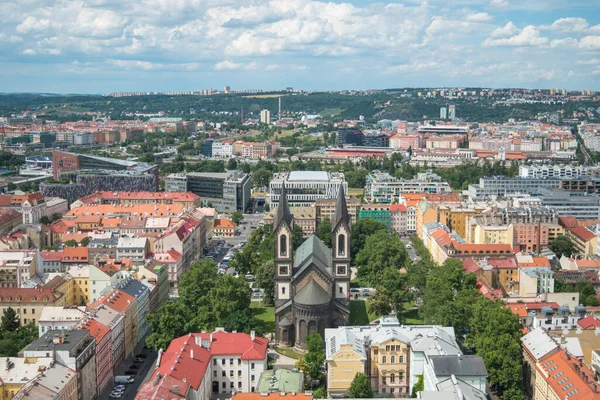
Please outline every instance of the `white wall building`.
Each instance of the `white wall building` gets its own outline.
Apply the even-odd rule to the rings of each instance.
[[[38,321],[39,337],[50,330],[68,330],[72,329],[79,324],[80,321],[85,317],[86,313],[85,307],[74,307],[70,306],[66,307],[45,306],[42,310]]]
[[[344,189],[344,193],[348,194],[348,185],[344,178],[344,174],[321,171],[294,171],[287,173],[280,173],[275,175],[271,181],[269,187],[269,202],[272,209],[278,207],[282,185],[285,183],[285,187],[288,204],[293,207],[312,206],[316,200],[323,199],[333,199],[338,196],[340,184]]]

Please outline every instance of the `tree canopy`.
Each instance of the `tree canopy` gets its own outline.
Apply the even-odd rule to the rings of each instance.
[[[574,253],[575,249],[573,242],[570,238],[564,235],[560,235],[549,243],[549,248],[555,253],[558,258],[561,258],[563,254],[568,257]]]
[[[331,247],[332,243],[332,231],[331,233],[332,227],[331,220],[327,217],[318,223],[317,229],[315,233],[316,235],[326,246]]]
[[[357,373],[352,382],[348,390],[348,396],[351,398],[373,398],[374,394],[369,377],[363,373]]]
[[[350,242],[351,251],[352,257],[356,257],[365,245],[367,238],[368,237],[376,232],[381,230],[386,231],[387,229],[385,225],[373,219],[359,219],[352,227]]]

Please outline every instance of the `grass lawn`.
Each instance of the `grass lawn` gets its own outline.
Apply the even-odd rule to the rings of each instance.
[[[424,322],[422,318],[420,317],[417,309],[414,309],[403,312],[402,324],[407,325],[422,325]]]
[[[377,316],[368,312],[368,301],[356,300],[350,300],[350,309],[349,326],[357,326],[368,325],[372,321],[377,318]]]
[[[271,333],[275,333],[275,323],[274,306],[266,306],[261,302],[251,302],[250,307],[253,311],[256,318],[264,324],[265,332]]]
[[[300,359],[302,356],[302,354],[298,353],[291,348],[287,348],[275,347],[275,351],[278,353],[291,358],[296,359]]]
[[[364,189],[362,188],[349,188],[348,191],[348,195],[352,197],[363,197],[364,193]]]

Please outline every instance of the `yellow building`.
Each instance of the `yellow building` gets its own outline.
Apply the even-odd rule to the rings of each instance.
[[[333,396],[341,396],[346,395],[349,388],[353,380],[357,373],[365,373],[367,359],[367,355],[364,348],[360,348],[356,347],[354,342],[349,343],[343,343],[339,344],[339,349],[327,359],[327,386],[329,394]]]
[[[89,278],[89,267],[72,267],[68,270],[68,274],[73,277],[73,297],[74,305],[85,305],[89,303],[89,295],[90,291]]]
[[[512,224],[505,224],[501,216],[476,215],[478,216],[471,217],[464,236],[465,241],[470,244],[506,244],[513,245],[514,239],[514,228]]]
[[[66,302],[67,296],[60,292],[53,290],[49,287],[44,287],[40,288],[4,288],[0,290],[0,316],[10,307],[15,310],[22,326],[32,322],[37,325],[42,309],[47,306],[67,306]]]
[[[592,232],[588,229],[584,227],[576,227],[574,228],[567,228],[565,231],[566,236],[571,238],[576,249],[580,254],[587,255],[596,255],[598,252],[598,239],[597,235]]]
[[[430,203],[424,200],[422,200],[420,204],[416,207],[416,232],[419,238],[423,239],[423,227],[429,223],[438,221],[438,215],[437,208]]]
[[[52,357],[33,357],[29,358],[13,357],[7,358],[3,356],[0,360],[0,400],[9,400],[13,398],[21,388],[31,380],[46,370],[52,365],[54,361]]]
[[[389,330],[388,333],[381,334],[374,337],[370,348],[371,360],[370,374],[372,387],[375,392],[380,393],[406,394],[410,393],[409,384],[409,344],[402,341],[399,335],[397,338],[393,330]]]

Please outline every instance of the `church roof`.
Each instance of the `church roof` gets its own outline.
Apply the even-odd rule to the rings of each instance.
[[[283,220],[291,227],[293,219],[293,217],[289,209],[285,187],[285,182],[282,183],[281,193],[279,199],[279,203],[274,219],[273,229],[277,229],[277,228]]]
[[[294,298],[294,302],[301,305],[313,306],[326,304],[330,303],[331,299],[330,295],[319,285],[312,279]]]
[[[331,276],[331,251],[317,236],[313,234],[303,242],[301,246],[296,250],[294,262],[294,268],[295,272],[294,275],[296,275],[312,262],[322,268]]]
[[[332,222],[332,227],[336,227],[341,221],[349,225],[350,218],[348,212],[346,202],[343,185],[340,185],[337,199],[336,204],[336,210],[334,215],[334,219]]]

